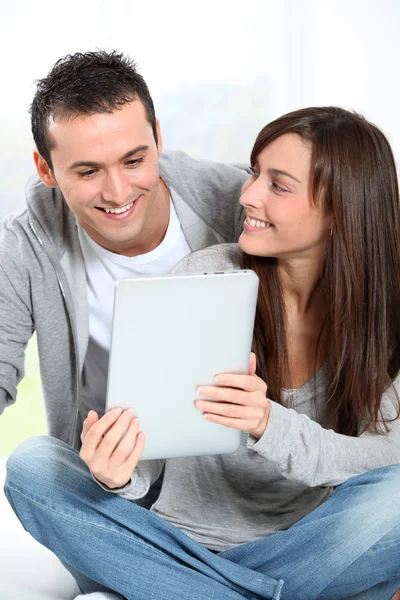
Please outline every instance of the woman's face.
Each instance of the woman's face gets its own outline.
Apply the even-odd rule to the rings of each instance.
[[[242,250],[251,255],[277,258],[287,260],[299,257],[317,259],[323,256],[326,240],[332,226],[332,218],[324,214],[321,208],[314,205],[312,197],[312,185],[310,169],[311,157],[311,145],[295,134],[289,133],[283,135],[266,146],[260,153],[254,166],[254,175],[247,180],[243,187],[240,202],[245,208],[246,217],[243,231],[238,242]]]

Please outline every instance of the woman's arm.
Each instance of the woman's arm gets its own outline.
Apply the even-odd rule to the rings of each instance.
[[[218,386],[199,387],[198,392],[203,400],[195,402],[195,406],[202,411],[206,419],[225,426],[235,428],[249,434],[247,447],[272,463],[282,476],[311,487],[318,486],[337,486],[352,477],[370,470],[400,462],[400,418],[396,418],[398,401],[395,393],[400,386],[400,376],[391,388],[386,391],[382,398],[381,408],[383,416],[387,419],[396,419],[389,426],[388,433],[380,423],[381,433],[377,434],[367,431],[357,438],[336,433],[323,427],[308,416],[266,399],[266,384],[255,373],[255,364],[250,363],[249,375],[225,374],[216,378]],[[312,402],[313,398],[311,394],[306,402]]]
[[[376,434],[368,431],[357,437],[346,436],[323,428],[320,424],[305,416],[271,401],[271,406],[268,423],[263,434],[259,440],[249,435],[248,448],[272,462],[284,477],[311,486],[336,486],[350,478],[369,470],[400,463],[400,418],[389,424],[389,432],[384,432],[384,427],[380,427],[382,433]],[[393,387],[384,393],[381,406],[383,415],[388,419],[396,418],[397,412],[397,399]],[[398,394],[400,386],[399,376],[393,384]]]

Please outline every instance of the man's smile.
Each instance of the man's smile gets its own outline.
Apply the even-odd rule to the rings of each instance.
[[[97,207],[95,208],[103,213],[105,217],[114,220],[120,220],[128,218],[134,211],[138,200],[139,200],[140,196],[138,198],[123,206],[114,208]]]

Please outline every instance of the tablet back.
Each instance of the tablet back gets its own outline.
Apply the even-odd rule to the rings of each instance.
[[[258,276],[252,271],[232,271],[232,272],[119,280],[116,285],[107,397],[107,409],[115,406],[132,407],[140,422],[140,429],[146,433],[146,441],[142,459],[164,458],[231,453],[240,446],[240,431],[207,421],[195,407],[196,389],[199,385],[215,384],[214,377],[219,373],[247,373],[252,341],[258,285]]]

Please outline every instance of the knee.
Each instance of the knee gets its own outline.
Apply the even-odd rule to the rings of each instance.
[[[338,487],[337,490],[349,488],[363,488],[370,493],[374,488],[377,492],[390,495],[394,494],[396,495],[400,494],[400,464],[393,464],[365,472],[349,479]]]
[[[400,463],[391,465],[373,470],[366,473],[364,475],[368,483],[376,487],[383,496],[392,497],[400,497]]]
[[[62,469],[62,465],[70,462],[70,458],[66,455],[76,453],[75,451],[60,440],[47,436],[36,436],[28,439],[21,443],[10,456],[7,461],[7,469],[6,486],[11,486],[23,488],[34,488],[53,482],[57,479],[56,474]]]
[[[358,503],[371,513],[371,517],[376,521],[380,519],[396,524],[400,524],[400,503],[397,501],[400,496],[400,464],[395,464],[366,472],[349,480],[337,488],[336,493],[344,492],[354,498]]]

